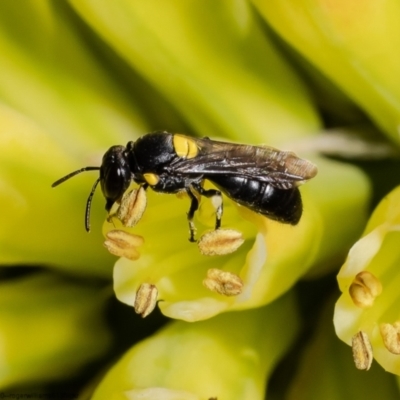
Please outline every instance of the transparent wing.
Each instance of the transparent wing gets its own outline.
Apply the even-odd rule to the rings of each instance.
[[[212,180],[212,175],[238,175],[262,182],[267,182],[278,188],[289,189],[315,176],[317,172],[316,166],[309,161],[299,158],[293,152],[282,151],[266,146],[253,146],[215,141],[208,139],[197,139],[189,138],[195,141],[198,149],[198,153],[195,157],[188,159],[181,158],[170,166],[174,173],[178,173],[188,175],[198,175],[202,174]]]

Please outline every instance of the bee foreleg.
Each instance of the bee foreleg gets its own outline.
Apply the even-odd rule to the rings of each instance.
[[[196,242],[195,237],[196,229],[193,220],[195,212],[197,211],[199,206],[199,202],[196,196],[192,193],[190,189],[188,189],[187,192],[191,200],[191,204],[189,210],[187,214],[187,217],[189,225],[189,235],[190,233],[189,240],[191,242]]]

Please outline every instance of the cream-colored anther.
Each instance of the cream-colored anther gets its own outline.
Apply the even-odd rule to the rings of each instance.
[[[352,337],[352,349],[354,362],[357,369],[362,370],[369,370],[371,366],[373,359],[373,352],[371,344],[368,336],[364,331],[360,331]]]
[[[113,230],[106,233],[106,240],[104,243],[104,245],[110,253],[119,257],[124,257],[131,260],[137,260],[140,256],[139,252],[137,251],[137,247],[141,246],[144,242],[144,240],[141,236],[130,234],[124,231],[120,230]]]
[[[138,189],[134,189],[126,192],[123,196],[119,207],[116,213],[117,218],[121,221],[124,226],[129,227],[133,227],[139,222],[143,215],[146,208],[147,202],[146,191],[141,185]]]
[[[384,323],[380,325],[380,332],[385,346],[389,352],[396,355],[400,354],[400,321],[396,321],[394,324]]]
[[[367,271],[362,271],[356,275],[352,283],[349,288],[349,293],[355,305],[362,308],[366,308],[371,307],[374,303],[376,297],[380,295],[382,291],[382,284],[371,272]]]
[[[241,233],[235,230],[229,229],[216,229],[218,230],[211,231],[205,234],[199,239],[198,244],[199,249],[202,254],[208,256],[220,255],[224,255],[229,254],[235,251],[244,243],[244,239]]]
[[[158,291],[155,285],[147,283],[140,284],[140,286],[136,294],[134,305],[134,309],[137,314],[141,315],[142,318],[144,318],[150,314],[154,309],[157,304]]]
[[[238,295],[242,292],[243,288],[243,281],[236,275],[230,272],[223,271],[218,269],[209,269],[207,272],[207,277],[203,281],[204,286],[208,289],[217,293],[227,296],[234,296]]]

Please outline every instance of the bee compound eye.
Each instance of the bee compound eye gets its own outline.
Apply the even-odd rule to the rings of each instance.
[[[103,194],[108,201],[115,201],[119,199],[124,193],[128,187],[131,181],[130,176],[130,171],[125,168],[121,168],[120,166],[113,165],[106,169],[101,181],[101,186]]]

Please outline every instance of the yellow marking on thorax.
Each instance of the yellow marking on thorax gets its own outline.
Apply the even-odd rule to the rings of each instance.
[[[151,173],[144,173],[143,176],[147,183],[151,186],[152,186],[156,185],[159,181],[159,179],[160,179],[158,175]]]
[[[188,159],[196,157],[198,153],[198,149],[195,141],[185,136],[177,134],[174,134],[173,139],[173,144],[175,151],[178,156],[183,158]]]

